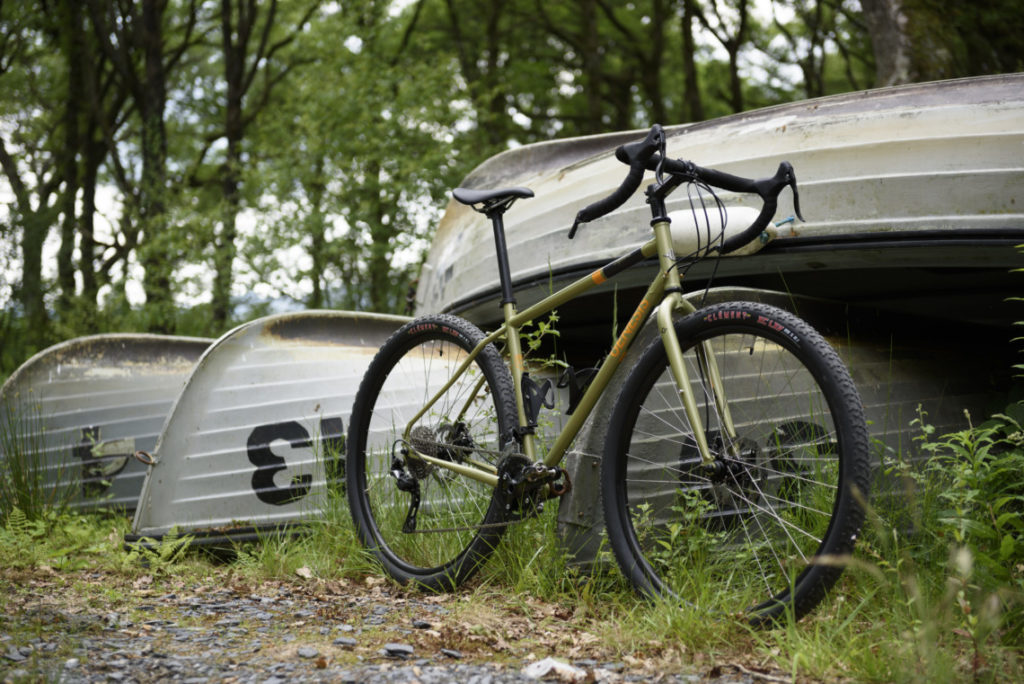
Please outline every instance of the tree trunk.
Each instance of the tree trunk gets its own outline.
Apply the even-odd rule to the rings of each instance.
[[[97,246],[94,234],[94,222],[96,211],[96,195],[99,169],[105,155],[105,143],[96,128],[94,121],[87,130],[85,156],[82,174],[82,211],[79,225],[80,243],[79,271],[82,278],[82,293],[83,319],[86,323],[86,332],[96,332],[92,324],[97,310],[99,286],[97,275]]]
[[[903,28],[907,22],[902,0],[861,0],[864,19],[868,26],[876,64],[876,86],[887,86],[912,82],[914,75],[912,71],[911,48],[909,36]]]
[[[601,97],[603,86],[600,45],[601,39],[599,35],[595,0],[581,0],[582,31],[581,36],[584,90],[586,107],[580,132],[584,134],[595,134],[603,131]]]
[[[694,0],[683,0],[683,11],[681,20],[683,69],[684,82],[683,105],[683,120],[689,122],[703,121],[706,117],[700,90],[695,55],[695,42],[693,32],[694,10]]]
[[[230,311],[231,288],[233,279],[233,263],[236,253],[237,221],[240,205],[239,190],[240,186],[241,144],[244,135],[243,112],[243,97],[245,90],[245,57],[257,10],[254,1],[241,0],[236,8],[231,0],[222,0],[221,7],[222,48],[224,60],[226,92],[224,134],[228,143],[221,179],[223,203],[222,221],[215,245],[214,260],[215,274],[212,296],[212,318],[214,330],[218,332],[226,326]]]
[[[739,53],[747,41],[748,26],[749,22],[748,0],[738,0],[735,9],[737,15],[734,32],[730,33],[728,25],[718,7],[718,0],[712,0],[710,8],[716,18],[716,25],[712,25],[704,12],[697,4],[693,4],[694,11],[704,28],[711,32],[727,52],[729,76],[728,90],[723,96],[735,113],[744,109],[744,101],[742,89],[742,80],[739,73]]]
[[[308,303],[309,307],[315,309],[324,308],[327,302],[323,284],[328,261],[325,219],[323,212],[323,201],[326,189],[323,176],[325,166],[323,157],[317,157],[314,168],[315,178],[309,185],[309,201],[311,206],[310,213],[307,219],[307,232],[311,238],[310,255],[312,262],[310,277],[312,284],[312,290]]]
[[[42,248],[56,213],[49,205],[52,188],[51,183],[41,184],[36,207],[32,207],[32,200],[28,189],[22,180],[14,160],[9,154],[1,137],[0,139],[0,165],[14,194],[16,211],[12,212],[13,222],[21,227],[22,236],[21,243],[22,277],[19,298],[28,327],[27,342],[34,349],[42,348],[46,337],[48,318],[44,301],[44,290],[42,274]]]
[[[661,70],[661,56],[664,50],[665,38],[665,25],[667,20],[668,10],[664,0],[655,0],[652,4],[652,19],[649,25],[648,41],[649,45],[649,51],[639,53],[645,56],[641,63],[642,67],[641,82],[648,101],[651,122],[666,123],[667,115],[662,89]]]
[[[954,53],[951,47],[957,45],[960,39],[945,10],[936,8],[934,4],[923,0],[861,0],[863,15],[870,33],[876,65],[876,86],[885,86],[949,78],[959,74],[954,66]]]
[[[175,316],[171,283],[173,258],[166,214],[167,144],[165,123],[166,85],[162,16],[165,4],[159,0],[142,0],[142,41],[145,75],[142,84],[141,99],[138,103],[141,120],[142,178],[140,185],[140,217],[142,225],[142,241],[139,251],[139,258],[144,270],[143,285],[150,314],[148,326],[151,332],[168,333],[173,331]]]
[[[380,178],[381,167],[379,161],[373,160],[367,165],[366,191],[368,210],[365,220],[369,224],[371,239],[367,261],[367,267],[370,284],[370,298],[371,310],[377,312],[386,312],[391,310],[391,294],[393,286],[391,274],[391,233],[384,224],[384,202],[381,195]]]
[[[77,234],[76,201],[80,183],[79,176],[78,154],[81,146],[80,126],[82,105],[85,101],[84,94],[83,67],[85,57],[82,7],[77,0],[64,0],[60,5],[59,28],[64,55],[68,68],[67,94],[65,99],[64,126],[64,138],[61,154],[61,172],[64,186],[60,201],[61,221],[61,241],[57,256],[59,293],[57,303],[58,314],[66,317],[70,311],[76,293],[74,251]]]

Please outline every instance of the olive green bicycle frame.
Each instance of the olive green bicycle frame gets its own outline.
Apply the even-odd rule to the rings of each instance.
[[[713,462],[673,322],[673,312],[693,313],[696,307],[681,296],[681,281],[672,244],[669,222],[662,220],[653,225],[655,237],[633,252],[617,259],[570,284],[520,312],[516,312],[514,302],[503,305],[505,323],[478,343],[448,381],[405,426],[404,441],[412,457],[495,487],[498,481],[497,469],[492,465],[475,461],[456,462],[430,456],[414,449],[410,435],[413,426],[468,368],[485,346],[504,339],[513,380],[519,427],[526,427],[527,421],[522,386],[524,368],[520,332],[523,326],[613,277],[622,269],[615,266],[626,260],[646,259],[658,254],[659,271],[571,415],[542,460],[550,468],[559,463],[606,388],[639,331],[656,307],[658,328],[678,390],[703,462],[709,464]],[[698,350],[699,363],[714,391],[715,402],[729,443],[733,442],[736,434],[722,388],[721,377],[709,345],[705,342]],[[530,461],[535,461],[537,448],[534,434],[523,433],[522,452]],[[464,404],[467,408],[475,393]]]

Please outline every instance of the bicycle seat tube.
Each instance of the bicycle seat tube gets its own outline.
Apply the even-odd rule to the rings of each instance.
[[[506,350],[508,354],[514,389],[523,454],[531,461],[535,459],[535,453],[533,435],[526,431],[527,421],[522,385],[524,363],[518,326],[514,325],[513,320],[517,313],[513,290],[502,216],[505,210],[498,210],[488,214],[492,223],[502,297],[501,305],[503,310]]]

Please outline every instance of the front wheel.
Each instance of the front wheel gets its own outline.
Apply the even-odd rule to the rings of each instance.
[[[677,321],[675,326],[712,462],[704,464],[660,339],[648,345],[629,374],[613,410],[603,462],[602,490],[609,541],[622,570],[642,593],[681,600],[709,612],[745,613],[754,624],[774,619],[790,607],[798,618],[818,604],[842,572],[836,557],[851,552],[863,518],[869,480],[868,432],[858,392],[837,354],[813,328],[785,311],[757,303],[733,302],[705,308]],[[715,372],[721,377],[720,395],[726,399],[727,411],[721,409],[710,379]]]
[[[453,316],[439,315],[419,318],[403,326],[387,340],[369,366],[355,398],[349,432],[346,468],[348,502],[359,537],[393,578],[403,583],[411,581],[433,590],[450,590],[470,576],[486,559],[500,539],[504,528],[504,509],[493,496],[494,488],[436,462],[449,462],[464,470],[496,473],[501,454],[513,434],[516,412],[511,376],[494,345],[487,345],[458,377],[456,373],[485,335],[471,323]],[[416,456],[423,453],[436,461],[431,464]]]

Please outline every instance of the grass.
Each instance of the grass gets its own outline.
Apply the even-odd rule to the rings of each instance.
[[[17,509],[30,520],[37,520],[45,514],[64,510],[74,494],[70,484],[64,484],[70,466],[63,463],[47,463],[45,432],[40,414],[40,404],[30,399],[26,401],[0,404],[0,524],[4,524],[13,510]]]
[[[928,433],[924,415],[919,447],[930,456],[922,472],[893,461],[890,472],[903,477],[908,488],[901,505],[872,510],[856,554],[834,593],[812,614],[799,622],[789,620],[771,629],[751,629],[741,620],[713,617],[689,607],[639,599],[613,566],[601,565],[588,577],[575,572],[563,556],[556,529],[556,507],[551,505],[538,518],[512,527],[492,559],[469,585],[453,595],[434,596],[397,587],[386,581],[356,538],[342,494],[328,494],[323,518],[300,537],[269,535],[260,542],[239,547],[231,563],[193,549],[179,554],[173,540],[148,555],[126,551],[121,544],[129,523],[120,516],[55,510],[31,519],[14,507],[0,530],[0,584],[15,594],[42,578],[62,578],[66,600],[99,611],[115,603],[130,612],[140,593],[132,588],[142,582],[154,594],[185,583],[213,587],[251,587],[270,582],[312,590],[333,585],[338,597],[376,592],[385,597],[443,602],[449,610],[437,632],[466,648],[467,658],[504,659],[513,664],[548,656],[618,662],[654,672],[757,673],[777,679],[841,681],[1021,681],[1024,677],[1021,628],[1024,587],[1024,536],[1020,525],[1024,504],[1024,438],[1018,413],[941,437]],[[7,619],[4,632],[39,631],[38,623]],[[113,580],[98,584],[86,579],[98,572]],[[394,640],[383,630],[374,639]]]

